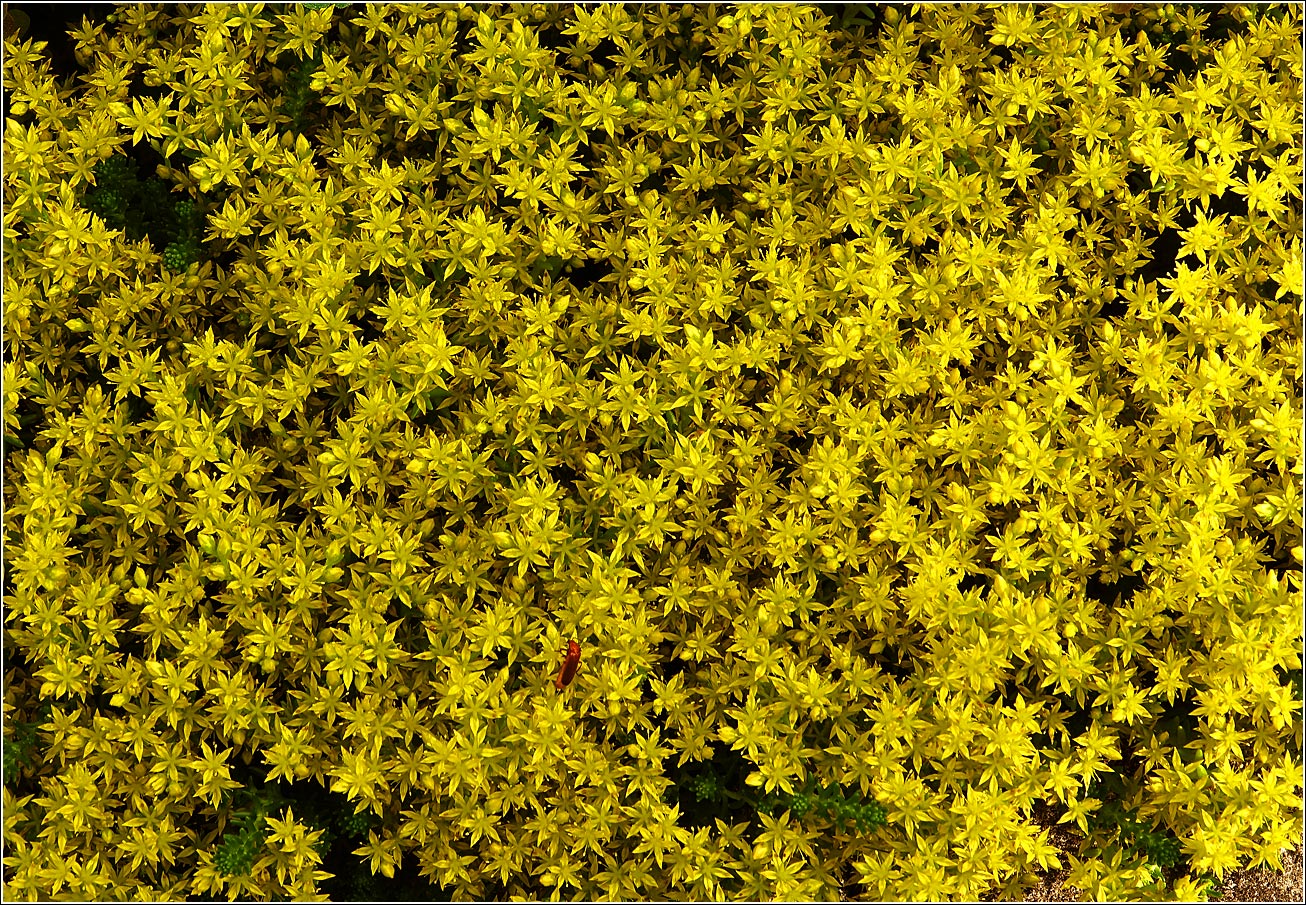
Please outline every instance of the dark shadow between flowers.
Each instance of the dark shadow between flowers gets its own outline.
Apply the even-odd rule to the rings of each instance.
[[[449,890],[422,877],[416,857],[410,852],[405,854],[394,876],[373,875],[367,861],[354,854],[354,850],[366,842],[369,832],[379,827],[381,820],[372,814],[355,815],[352,801],[341,793],[330,791],[311,781],[267,781],[266,770],[259,763],[245,764],[238,761],[232,768],[232,778],[241,783],[243,790],[235,796],[238,802],[261,801],[270,816],[280,816],[288,808],[293,810],[297,821],[322,832],[319,848],[322,858],[320,869],[334,875],[319,884],[319,891],[335,902],[357,901],[446,902],[454,900]]]
[[[1135,593],[1146,586],[1146,580],[1143,576],[1135,574],[1121,574],[1113,580],[1105,572],[1098,572],[1088,578],[1085,589],[1086,597],[1110,607],[1123,607],[1130,603]]]
[[[68,31],[80,27],[83,17],[89,18],[92,23],[103,23],[114,8],[108,4],[94,6],[82,3],[14,3],[5,5],[10,10],[24,13],[29,20],[22,34],[24,40],[48,42],[43,55],[50,61],[52,73],[57,77],[63,79],[85,71],[76,59],[74,40],[68,35]],[[8,118],[8,100],[6,96],[4,115]]]
[[[708,760],[677,765],[669,758],[664,766],[664,772],[673,783],[664,795],[667,803],[679,806],[679,825],[688,829],[711,827],[718,818],[728,824],[756,821],[756,809],[749,800],[752,791],[744,781],[750,770],[750,764],[743,755],[721,741],[709,743],[714,755]]]

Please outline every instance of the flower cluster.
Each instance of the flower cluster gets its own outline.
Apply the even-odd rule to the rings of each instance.
[[[58,71],[44,43],[8,35],[4,47],[5,712],[42,717],[40,758],[5,788],[5,898],[322,898],[331,866],[300,799],[268,806],[257,834],[240,823],[231,791],[291,782],[340,795],[368,826],[352,853],[378,878],[413,873],[463,899],[831,899],[851,876],[861,897],[936,900],[1020,895],[1059,856],[1029,813],[1041,801],[1084,834],[1067,880],[1094,899],[1196,898],[1209,875],[1276,858],[1300,830],[1302,562],[1302,11],[1295,5],[626,6],[273,5],[127,5],[69,32],[79,72]],[[1096,822],[1095,782],[1111,774],[1130,817],[1180,846],[1169,872],[1127,850],[1142,837]],[[574,681],[557,688],[559,652],[573,638],[585,652]],[[719,756],[736,775],[689,786]]]

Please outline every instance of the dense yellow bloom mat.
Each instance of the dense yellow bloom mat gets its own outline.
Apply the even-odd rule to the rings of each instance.
[[[1017,898],[1054,865],[1090,900],[1191,899],[1210,895],[1231,867],[1268,862],[1301,835],[1302,409],[1302,18],[1300,5],[475,6],[122,4],[60,27],[7,14],[4,47],[4,899],[917,899]],[[1080,840],[1063,856],[1029,815],[1049,806]]]

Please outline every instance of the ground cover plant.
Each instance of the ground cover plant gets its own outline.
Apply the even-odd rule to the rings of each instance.
[[[8,31],[4,43],[4,895],[6,899],[834,899],[1016,899],[1053,865],[1090,900],[1199,899],[1233,867],[1271,863],[1301,834],[1302,21],[1299,6],[319,5],[125,5],[79,20],[64,38]],[[1029,814],[1050,807],[1083,838],[1064,858]]]

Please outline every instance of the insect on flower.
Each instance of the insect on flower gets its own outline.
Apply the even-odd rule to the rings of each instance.
[[[567,650],[559,673],[555,681],[556,688],[560,691],[573,680],[578,668],[580,660],[580,647],[576,640],[568,641]]]

